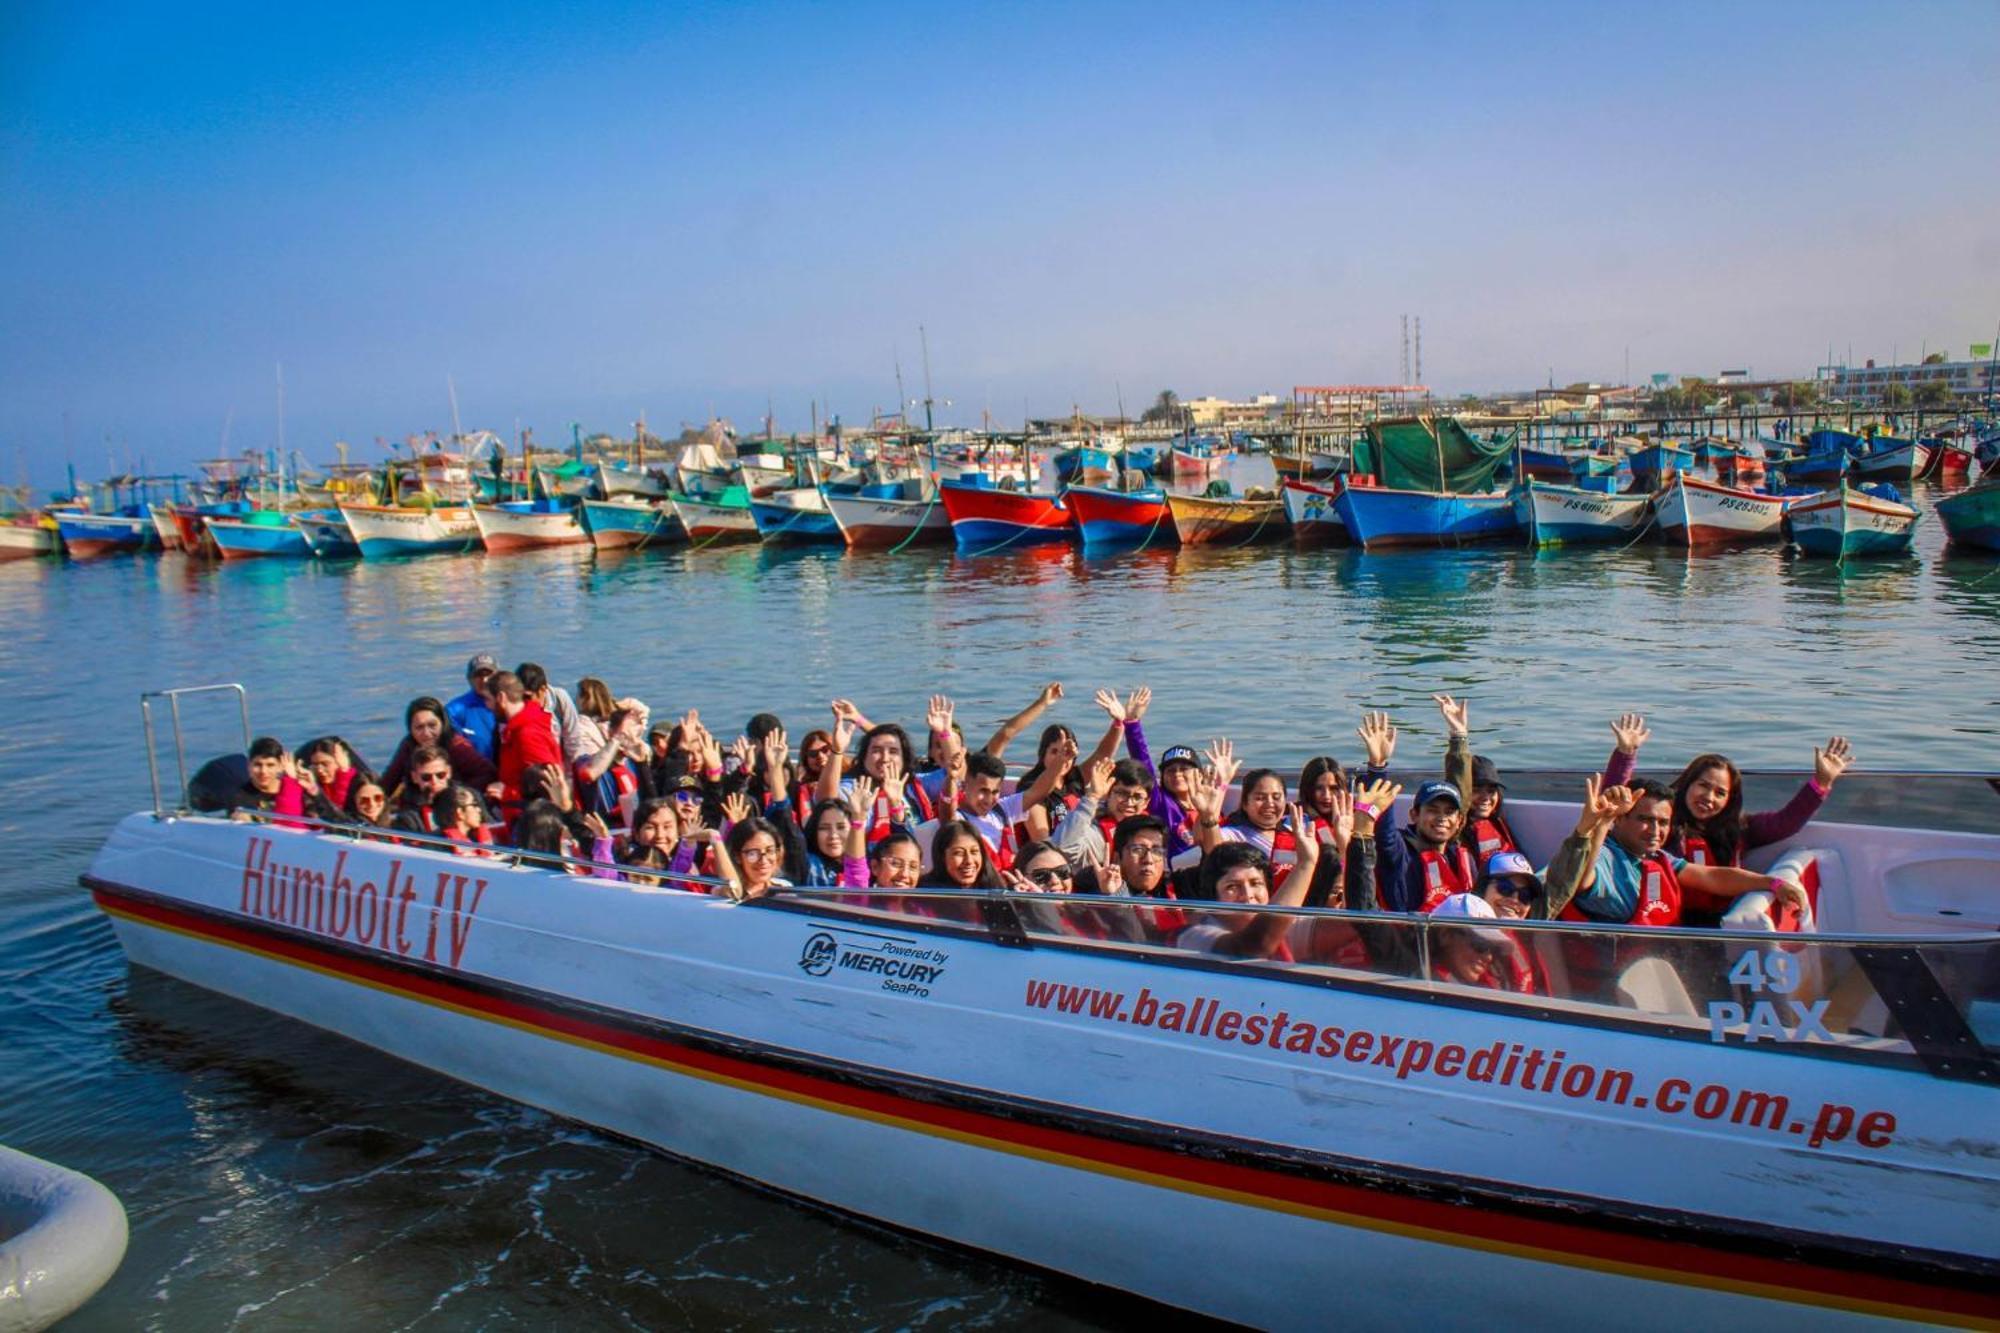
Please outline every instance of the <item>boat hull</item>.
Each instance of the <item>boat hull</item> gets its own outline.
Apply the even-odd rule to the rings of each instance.
[[[1456,494],[1410,491],[1350,485],[1342,489],[1337,501],[1339,515],[1353,542],[1368,551],[1404,547],[1437,547],[1513,539],[1521,531],[1508,494]]]
[[[1057,494],[1004,490],[993,487],[946,482],[940,485],[941,497],[951,524],[955,543],[962,553],[979,553],[1013,546],[1067,542],[1075,535],[1073,516]]]
[[[1632,540],[1645,525],[1651,500],[1648,496],[1607,493],[1585,488],[1532,481],[1515,489],[1512,500],[1516,519],[1531,546],[1616,543]]]
[[[700,545],[734,542],[753,542],[758,540],[757,526],[747,505],[731,505],[676,495],[670,502],[691,542]]]
[[[1949,541],[1957,546],[2000,552],[2000,481],[1983,481],[1976,486],[1938,500],[1936,509]]]
[[[360,550],[338,508],[302,511],[292,516],[292,521],[318,559],[342,559],[359,557]]]
[[[167,504],[148,504],[147,511],[162,549],[168,551],[181,550],[183,545],[181,526],[177,522],[172,506]]]
[[[1340,488],[1286,478],[1281,485],[1281,495],[1294,543],[1301,547],[1322,547],[1348,544],[1351,538],[1340,516],[1337,502]]]
[[[950,518],[940,499],[873,498],[828,494],[825,500],[842,539],[851,550],[875,550],[898,547],[906,542],[912,545],[938,545],[952,541]]]
[[[99,515],[65,512],[57,517],[58,531],[65,550],[74,559],[92,559],[111,555],[135,553],[158,545],[158,538],[148,517],[113,515]]]
[[[600,463],[597,476],[597,486],[606,500],[638,498],[648,500],[665,498],[669,489],[661,476],[653,472]]]
[[[477,506],[472,510],[484,548],[491,553],[504,553],[541,548],[584,544],[590,541],[575,508],[552,510],[516,510],[503,507]]]
[[[1323,1327],[1329,1288],[1359,1322],[1454,1321],[1467,1310],[1515,1324],[1553,1308],[1617,1309],[1633,1328],[1799,1323],[1818,1316],[1995,1319],[1992,1169],[1981,1158],[1993,1090],[1966,1080],[1572,1023],[1558,1025],[1411,996],[1284,982],[1199,959],[1187,966],[999,943],[975,930],[899,920],[890,950],[861,922],[807,903],[756,906],[439,854],[198,819],[122,823],[86,879],[132,962],[330,1030],[463,1081],[839,1210],[1256,1327]],[[1415,1057],[1505,1050],[1508,1041],[1561,1044],[1569,1070],[1626,1071],[1679,1098],[1748,1085],[1791,1106],[1895,1107],[1890,1150],[1806,1149],[1803,1131],[1558,1094],[1553,1067],[1541,1089],[1415,1068]],[[1339,1034],[1325,1050],[1244,1037],[1242,1017],[1284,1007],[1289,1028]],[[1049,985],[1112,1001],[1099,1010],[1048,1003]],[[1191,997],[1205,1019],[1151,1021]],[[1380,1274],[1422,1272],[1426,1281],[1381,1283]]]
[[[795,545],[845,544],[841,531],[818,488],[790,489],[768,499],[751,498],[749,507],[759,541],[767,544]]]
[[[37,523],[0,523],[0,562],[27,559],[54,554],[59,547],[56,530]]]
[[[206,521],[206,531],[224,559],[280,558],[307,559],[313,556],[313,548],[299,529],[288,522],[282,525],[271,525],[221,518],[211,518]]]
[[[1163,490],[1122,491],[1088,486],[1071,486],[1063,495],[1072,513],[1081,540],[1086,547],[1142,547],[1153,544],[1171,544],[1178,540],[1178,533]]]
[[[1859,454],[1853,459],[1851,471],[1858,478],[1887,480],[1907,483],[1923,471],[1929,460],[1929,449],[1915,442],[1905,442]]]
[[[363,560],[434,554],[464,553],[480,543],[479,528],[470,507],[402,508],[371,506],[342,506],[340,512]]]
[[[1283,501],[1277,495],[1266,498],[1223,498],[1171,494],[1166,498],[1178,537],[1183,545],[1245,545],[1280,539],[1288,535]]]
[[[1910,550],[1919,513],[1913,508],[1864,494],[1844,486],[1825,495],[1792,501],[1784,521],[1794,543],[1808,556],[1843,559],[1859,556],[1903,554]]]
[[[671,504],[624,498],[582,502],[582,518],[590,541],[599,550],[637,549],[685,540],[686,533]]]
[[[1654,497],[1655,531],[1663,542],[1688,548],[1719,546],[1779,539],[1787,501],[1783,498],[1724,486],[1680,473]]]

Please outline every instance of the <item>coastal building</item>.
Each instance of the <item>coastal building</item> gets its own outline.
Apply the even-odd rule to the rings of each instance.
[[[1867,405],[1880,404],[1892,384],[1903,388],[1914,397],[1923,386],[1941,383],[1955,398],[1981,398],[2000,390],[2000,372],[1986,347],[1988,354],[1986,358],[1960,361],[1931,361],[1878,366],[1872,359],[1859,366],[1821,366],[1817,373],[1824,398]]]
[[[1268,423],[1281,414],[1280,400],[1272,394],[1259,394],[1247,401],[1233,401],[1210,396],[1185,400],[1180,403],[1197,429],[1229,429],[1257,427]]]

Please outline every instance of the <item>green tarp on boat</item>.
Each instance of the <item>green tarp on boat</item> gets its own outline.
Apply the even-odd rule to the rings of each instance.
[[[1482,440],[1468,433],[1456,419],[1425,417],[1368,423],[1365,437],[1354,446],[1352,468],[1355,473],[1373,475],[1382,487],[1463,494],[1492,490],[1495,471],[1510,457],[1516,444],[1511,435],[1499,441]]]

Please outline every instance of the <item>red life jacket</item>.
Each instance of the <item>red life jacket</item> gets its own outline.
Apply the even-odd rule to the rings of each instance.
[[[1627,924],[1645,926],[1670,926],[1679,924],[1683,899],[1682,888],[1665,852],[1654,852],[1640,861],[1641,881],[1639,896],[1632,915]],[[1607,924],[1582,912],[1573,897],[1559,916],[1563,920]]]
[[[988,840],[987,831],[980,821],[967,816],[966,820],[978,834],[997,870],[1004,871],[1011,870],[1016,861],[1019,844],[1016,824],[1003,822],[998,846]]]
[[[927,822],[937,817],[933,804],[919,783],[909,779],[905,787],[905,801],[910,810],[919,816],[915,823]],[[888,794],[878,792],[871,813],[868,840],[870,844],[887,833],[894,823],[891,817]]]
[[[1467,834],[1480,864],[1493,855],[1502,852],[1519,850],[1519,846],[1504,819],[1496,817],[1472,819]]]
[[[1477,881],[1471,855],[1463,844],[1448,844],[1442,849],[1418,849],[1415,854],[1422,869],[1424,884],[1424,897],[1420,907],[1420,912],[1429,913],[1452,894],[1471,892]]]
[[[1518,994],[1550,994],[1550,988],[1542,970],[1540,959],[1532,953],[1528,942],[1510,935],[1512,947],[1506,957],[1498,964],[1503,971],[1504,988]]]

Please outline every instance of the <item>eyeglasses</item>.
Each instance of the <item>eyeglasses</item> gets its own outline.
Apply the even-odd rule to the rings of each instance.
[[[780,854],[777,848],[752,847],[746,846],[742,850],[740,854],[744,861],[764,862],[777,859]]]
[[[1495,879],[1489,882],[1489,888],[1500,895],[1525,903],[1531,903],[1541,896],[1540,887],[1531,883],[1520,883],[1503,879]]]
[[[1073,872],[1068,867],[1046,867],[1025,872],[1033,883],[1044,887],[1073,880]]]
[[[903,875],[914,875],[920,872],[921,866],[917,861],[898,858],[881,860],[878,863],[883,871],[890,874]]]
[[[806,747],[801,750],[801,757],[828,756],[832,751],[829,745],[815,745]]]
[[[703,799],[700,791],[693,789],[686,789],[673,792],[673,800],[691,803],[698,803]]]
[[[1164,860],[1166,856],[1164,846],[1148,843],[1146,844],[1128,844],[1123,853],[1140,860]]]
[[[363,793],[356,796],[355,800],[356,806],[383,805],[386,801],[386,797],[377,791],[373,793]]]

